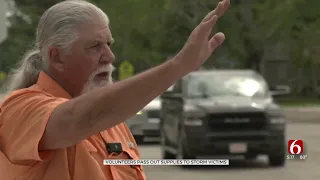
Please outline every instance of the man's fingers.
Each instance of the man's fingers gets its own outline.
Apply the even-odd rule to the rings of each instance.
[[[218,15],[218,12],[222,10],[220,9],[224,8],[221,6],[223,6],[222,2],[219,2],[216,8],[207,14],[205,18],[204,18],[202,22],[206,22],[210,20],[214,15]]]
[[[205,29],[205,31],[208,31],[208,36],[211,32],[212,27],[216,24],[216,23],[218,19],[218,16],[216,15],[214,15],[211,19],[203,23],[202,22],[202,26],[207,27],[203,29]],[[210,29],[210,31],[207,30]]]
[[[224,3],[223,10],[222,10],[220,15],[219,13],[219,17],[222,17],[220,16],[224,15],[225,12],[229,9],[230,5],[230,0],[225,0]]]
[[[230,4],[230,0],[224,0],[220,2],[219,2],[216,8],[207,14],[208,15],[204,18],[202,22],[205,22],[209,20],[215,15],[218,15],[216,16],[221,17],[226,11],[229,8]]]
[[[222,33],[220,32],[216,34],[210,39],[209,44],[209,48],[211,51],[212,52],[219,46],[223,43],[225,39],[225,35]]]

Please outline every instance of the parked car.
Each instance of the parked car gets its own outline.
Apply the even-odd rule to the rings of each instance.
[[[142,111],[147,117],[148,118],[144,119],[145,121],[143,124],[143,133],[144,137],[160,137],[160,130],[159,126],[160,122],[160,114],[161,102],[160,97],[157,97],[146,106],[144,107]]]
[[[160,113],[161,101],[159,97],[158,97],[153,100],[146,106],[134,116],[126,121],[126,123],[134,137],[137,143],[143,143],[145,137],[159,137],[160,133],[159,126],[160,120],[160,116],[159,118]]]
[[[162,156],[165,160],[174,158],[183,159],[191,159],[203,156],[243,156],[247,159],[255,159],[258,155],[263,154],[268,155],[270,166],[282,166],[285,164],[286,144],[286,122],[282,113],[278,105],[273,102],[273,95],[288,93],[287,89],[281,93],[282,90],[271,92],[264,78],[259,74],[251,70],[200,70],[187,75],[175,84],[171,91],[165,92],[162,97],[160,129]]]
[[[143,130],[143,126],[144,124],[148,119],[147,115],[141,111],[139,111],[136,115],[127,120],[126,123],[131,132],[135,139],[138,144],[144,143],[143,142],[144,138]]]

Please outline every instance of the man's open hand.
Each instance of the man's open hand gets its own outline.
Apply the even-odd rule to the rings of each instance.
[[[199,68],[209,57],[213,53],[216,48],[222,44],[225,38],[224,34],[220,32],[210,37],[213,27],[216,23],[219,17],[223,16],[230,5],[230,0],[222,0],[213,11],[209,12],[206,16],[197,27],[193,30],[188,39],[182,50],[178,54],[179,59],[188,69],[193,70]]]

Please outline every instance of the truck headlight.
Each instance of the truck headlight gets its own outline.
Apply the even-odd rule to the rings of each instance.
[[[199,118],[188,118],[184,120],[184,124],[188,126],[202,126],[203,124],[203,120]]]

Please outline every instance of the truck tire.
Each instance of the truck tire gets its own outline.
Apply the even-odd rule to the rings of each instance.
[[[179,130],[177,149],[177,156],[176,154],[177,159],[196,159],[196,156],[190,153],[186,147],[184,143],[185,143],[185,136],[184,132],[182,128],[179,129]],[[181,165],[182,168],[187,169],[192,168],[195,166],[189,165]]]
[[[137,144],[143,144],[144,142],[144,136],[142,135],[134,135],[134,138]]]
[[[274,148],[278,150],[276,151],[270,152],[268,159],[269,159],[269,165],[273,167],[281,167],[285,166],[286,160],[286,152],[287,148],[286,144],[283,140],[279,142],[278,148]],[[283,138],[282,138],[281,139],[285,139]],[[280,145],[281,144],[283,145]]]
[[[167,147],[166,139],[164,135],[163,131],[160,131],[160,136],[161,140],[160,141],[161,151],[162,159],[176,159],[176,155],[171,153],[166,150],[165,149],[166,145]]]
[[[285,159],[285,155],[284,153],[282,154],[270,154],[269,157],[269,165],[273,167],[281,167],[285,166],[286,158]]]
[[[162,150],[162,159],[176,159],[176,155],[169,152],[163,149]]]
[[[195,159],[195,157],[192,153],[191,155],[186,148],[184,142],[185,144],[184,138],[185,140],[185,135],[181,127],[179,130],[179,133],[177,143],[178,141],[177,148],[177,158],[180,159]]]

